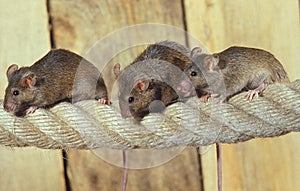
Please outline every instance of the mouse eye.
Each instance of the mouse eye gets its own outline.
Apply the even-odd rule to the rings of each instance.
[[[18,90],[14,90],[13,93],[14,96],[18,96],[19,95],[19,91]]]
[[[190,75],[192,76],[196,76],[197,74],[197,72],[193,71],[192,71]]]
[[[132,103],[134,101],[134,97],[129,97],[128,100],[129,103]]]

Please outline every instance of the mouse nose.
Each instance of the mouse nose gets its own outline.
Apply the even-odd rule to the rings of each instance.
[[[13,103],[6,103],[4,106],[4,108],[6,112],[10,112],[14,110],[15,106],[15,104]]]
[[[10,109],[7,105],[7,104],[4,105],[4,109],[6,112],[10,112]]]

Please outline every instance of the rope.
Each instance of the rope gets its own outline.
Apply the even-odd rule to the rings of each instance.
[[[33,146],[46,149],[65,149],[69,148],[86,149],[91,149],[103,147],[115,149],[158,148],[164,148],[178,146],[194,146],[209,145],[215,143],[235,143],[249,140],[255,138],[262,138],[279,136],[292,132],[300,132],[300,80],[287,84],[272,84],[263,92],[263,96],[250,101],[246,100],[243,93],[237,95],[231,98],[228,103],[222,103],[218,104],[210,103],[202,103],[196,98],[191,98],[185,103],[176,103],[168,106],[163,114],[151,114],[145,117],[140,124],[131,119],[123,119],[115,107],[99,104],[93,100],[82,101],[75,104],[66,103],[62,103],[48,110],[44,109],[39,109],[33,114],[28,115],[22,118],[16,117],[0,108],[0,144],[5,146],[18,147]],[[0,107],[3,108],[3,102],[0,100]]]

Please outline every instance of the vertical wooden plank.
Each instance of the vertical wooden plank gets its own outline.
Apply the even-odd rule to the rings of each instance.
[[[0,79],[2,83],[0,84],[1,98],[3,100],[4,93],[4,89],[7,85],[7,80],[5,74],[7,68],[11,63],[16,63],[22,66],[26,66],[30,65],[47,52],[50,48],[49,41],[48,22],[48,18],[46,6],[46,1],[39,1],[31,0],[27,1],[17,0],[1,0],[0,13],[0,64],[1,71]],[[29,190],[37,191],[44,190],[65,190],[61,152],[57,151],[44,150],[33,148],[16,148],[0,147],[0,191],[6,191]]]
[[[201,0],[197,1],[189,0],[185,0],[185,6],[188,31],[205,43],[212,52],[216,52],[221,51],[231,45],[243,45],[263,48],[273,53],[282,62],[286,69],[291,80],[300,79],[300,68],[298,64],[300,57],[299,53],[300,47],[299,8],[299,1],[295,0],[285,1],[281,0],[277,1],[268,0],[264,1],[243,1]],[[223,146],[223,175],[224,181],[223,190],[294,190],[300,190],[300,184],[298,180],[300,178],[299,151],[299,134],[293,133],[282,137],[269,139],[259,139],[240,144]],[[203,156],[204,180],[205,190],[216,190],[216,182],[215,151],[213,150]]]
[[[160,0],[150,1],[140,1],[136,0],[132,1],[123,0],[105,1],[82,1],[84,0],[71,1],[51,0],[51,13],[53,24],[55,45],[69,49],[83,55],[97,42],[107,35],[121,28],[141,23],[161,23],[175,26],[184,29],[183,21],[181,0],[174,1]],[[194,148],[190,148],[168,163],[152,169],[134,170],[129,170],[129,175],[128,190],[134,191],[135,190],[200,190],[197,155]],[[68,153],[68,173],[72,190],[117,190],[121,189],[123,170],[120,168],[106,163],[89,151],[80,151],[70,150]],[[103,71],[105,79],[109,89],[111,89],[114,81],[114,77],[112,73],[112,65],[119,59],[124,67],[133,60],[141,50],[140,48],[133,48],[117,55],[113,62]],[[109,50],[118,48],[116,44],[131,40],[126,38],[117,38],[110,44],[106,44]],[[185,43],[185,36],[181,35],[176,38],[178,42]],[[153,34],[155,36],[168,34]],[[151,40],[152,36],[144,38]]]

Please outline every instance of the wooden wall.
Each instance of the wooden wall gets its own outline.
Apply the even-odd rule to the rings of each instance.
[[[4,96],[4,90],[7,84],[5,73],[8,66],[13,62],[23,66],[30,65],[45,54],[52,47],[68,49],[83,55],[98,41],[107,35],[123,27],[143,23],[158,23],[172,25],[186,30],[201,41],[213,52],[220,51],[233,44],[259,47],[271,51],[284,65],[289,75],[291,80],[300,79],[300,68],[297,63],[300,59],[299,0],[266,0],[262,1],[256,0],[251,1],[237,0],[233,1],[213,0],[148,0],[144,1],[134,0],[105,1],[89,0],[47,0],[0,0],[0,66],[1,70],[0,79],[0,91]],[[68,191],[85,190],[121,190],[122,169],[113,165],[106,163],[90,151],[70,150],[63,156],[61,151],[54,151],[31,148],[12,148],[0,147],[0,191],[29,190],[64,190]],[[223,165],[224,191],[239,190],[277,191],[286,190],[300,190],[300,163],[300,135],[293,133],[282,137],[269,139],[259,139],[239,144],[223,146]],[[197,191],[208,190],[216,190],[216,179],[215,152],[213,147],[199,158],[195,148],[187,148],[175,158],[166,164],[151,169],[137,170],[129,170],[128,190],[193,190]],[[137,48],[120,55],[113,62],[121,60],[123,65],[129,63],[141,49]],[[111,87],[113,83],[110,68],[105,68],[105,78]],[[177,41],[185,44],[185,35],[177,36]],[[116,44],[108,44],[107,46],[114,49]],[[118,42],[128,39],[114,39]]]

